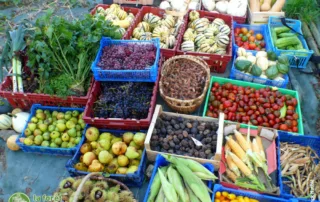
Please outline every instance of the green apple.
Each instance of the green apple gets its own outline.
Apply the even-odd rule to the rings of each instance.
[[[38,113],[43,113],[43,110],[41,109],[37,109],[36,111],[36,115]]]
[[[69,129],[75,128],[76,126],[76,125],[73,121],[69,120],[66,124],[66,127]]]
[[[51,142],[50,145],[51,148],[58,148],[58,144],[57,146],[54,142]]]
[[[57,115],[57,119],[64,119],[65,114],[63,112],[59,112]]]
[[[69,129],[67,132],[70,137],[76,137],[77,136],[77,132],[75,128],[71,128],[73,129]]]
[[[28,129],[32,132],[36,129],[37,125],[34,123],[28,123]]]
[[[77,137],[81,137],[82,135],[82,131],[77,131],[76,135]]]
[[[79,116],[78,118],[82,120],[82,118],[84,114],[84,112],[82,112]]]
[[[112,139],[112,134],[107,132],[105,132],[101,134],[100,133],[99,140],[105,139],[111,141]]]
[[[44,122],[46,124],[50,125],[53,121],[54,120],[50,117],[51,118],[47,118]]]
[[[46,140],[50,140],[50,133],[48,132],[46,132],[42,134],[43,139]]]
[[[72,113],[73,118],[74,117],[78,117],[79,113],[79,111],[74,110]]]
[[[25,136],[30,136],[32,133],[30,129],[28,128],[26,128],[24,132]]]
[[[52,125],[56,126],[57,125],[57,121],[53,121],[52,124]]]
[[[55,127],[54,131],[58,131],[59,133],[59,131],[58,127]]]
[[[68,134],[67,133],[63,133],[61,139],[63,139],[61,140],[65,142],[69,141],[70,138]]]
[[[54,140],[55,144],[60,145],[62,144],[62,139],[59,137]]]
[[[60,123],[66,124],[65,123],[67,122],[63,119],[59,119],[61,120],[57,120],[57,124]]]
[[[82,130],[81,125],[77,124],[76,125],[75,127],[77,131],[81,131]]]
[[[38,118],[40,120],[45,120],[46,119],[46,115],[42,112],[36,114],[36,118]]]
[[[75,142],[75,143],[77,146],[80,142],[81,141],[81,137],[76,137]]]
[[[28,137],[29,138],[25,138],[23,142],[24,144],[30,146],[34,144],[32,143],[34,143],[32,139]]]
[[[70,120],[72,116],[70,115],[72,114],[65,114],[65,117],[63,117],[67,120]]]
[[[71,148],[75,147],[74,143],[70,142],[69,142],[67,147],[70,148]]]
[[[69,142],[74,143],[76,138],[74,137],[70,137]]]
[[[52,117],[52,122],[58,121],[57,120],[57,118],[56,117]]]
[[[72,115],[72,111],[66,111],[65,114],[69,114]]]
[[[59,111],[53,111],[52,113],[52,117],[55,118],[57,118],[58,112]]]
[[[74,117],[73,117],[69,120],[75,123],[76,125],[78,123],[78,119]]]
[[[80,123],[81,129],[84,129],[86,125],[85,123]]]
[[[85,123],[83,119],[78,119],[78,124]]]
[[[32,123],[38,123],[38,118],[36,117],[32,117],[31,120]]]
[[[58,128],[59,132],[62,132],[66,130],[66,125],[63,123],[58,123],[56,127]]]
[[[58,131],[54,131],[50,133],[51,140],[52,139],[54,139],[60,137],[60,133]]]
[[[35,136],[33,135],[31,135],[26,138],[30,138],[32,140],[36,139],[35,138]]]
[[[41,144],[43,141],[43,137],[40,135],[39,135],[35,137],[34,142],[36,145],[41,145]]]
[[[67,148],[68,146],[68,142],[62,142],[61,147],[62,148]]]
[[[43,123],[44,124],[38,124],[38,128],[43,132],[47,131],[48,127],[48,125]]]
[[[49,141],[45,140],[41,143],[42,148],[43,147],[49,147],[50,145]]]
[[[56,127],[54,126],[56,125],[49,125],[48,130],[50,132],[54,131]]]
[[[42,135],[42,131],[39,129],[35,129],[33,133],[34,137],[35,136],[41,135],[40,136]]]
[[[37,124],[43,124],[45,122],[43,120],[39,120]]]
[[[47,114],[51,114],[49,110],[44,110],[44,113]]]

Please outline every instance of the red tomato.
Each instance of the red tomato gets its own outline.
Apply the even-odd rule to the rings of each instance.
[[[235,33],[239,35],[241,31],[241,29],[239,28],[235,28]]]
[[[244,43],[242,47],[247,50],[249,50],[249,45],[245,44]]]
[[[250,42],[254,42],[255,41],[255,37],[254,36],[250,36],[249,39]]]
[[[288,130],[288,126],[285,124],[281,124],[279,128],[279,130],[282,130],[287,131]]]
[[[264,41],[263,40],[260,44],[261,48],[265,48],[265,44],[266,45]]]
[[[255,48],[256,51],[260,51],[261,49],[258,47]]]
[[[252,36],[254,34],[254,30],[250,30],[249,32]]]
[[[236,44],[240,47],[244,46],[243,45],[243,42],[241,41],[237,41]]]
[[[223,102],[223,107],[226,108],[233,106],[232,105],[231,101],[227,100]]]

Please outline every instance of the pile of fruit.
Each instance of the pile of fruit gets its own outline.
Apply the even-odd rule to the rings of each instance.
[[[214,202],[259,202],[259,200],[254,199],[244,196],[238,195],[238,196],[232,193],[231,193],[224,191],[223,192],[217,191],[215,194]]]
[[[265,51],[266,43],[265,43],[263,35],[260,33],[254,33],[254,30],[249,30],[245,27],[239,28],[235,28],[234,34],[236,46],[241,47],[247,50],[252,50],[261,51],[259,50]]]
[[[107,181],[99,180],[94,180],[90,179],[85,182],[82,188],[79,196],[77,201],[90,201],[103,202],[107,201],[122,202],[136,202],[133,195],[131,191],[121,190],[120,185],[115,183],[114,184],[114,180]],[[53,194],[53,199],[59,199],[59,201],[74,201],[75,194],[82,181],[80,178],[76,179],[76,178],[69,177],[64,179],[59,183],[59,187],[57,191]]]
[[[151,186],[150,192],[148,197],[148,201],[157,201],[161,202],[166,201],[170,201],[174,202],[181,201],[188,201],[195,202],[199,201],[206,202],[212,202],[210,195],[211,195],[210,190],[205,183],[212,181],[214,182],[217,178],[214,174],[205,167],[199,163],[190,159],[176,158],[172,156],[162,155],[170,164],[167,166],[158,167],[156,174],[153,179]]]
[[[217,139],[217,135],[216,133],[218,126],[215,122],[205,122],[196,120],[186,119],[182,117],[177,117],[168,115],[163,113],[158,117],[155,125],[155,129],[153,130],[150,145],[151,143],[151,149],[156,151],[175,154],[182,155],[190,156],[207,159],[211,159],[215,154]],[[201,143],[195,142],[193,141],[198,140]]]
[[[98,100],[95,103],[93,108],[94,112],[94,117],[109,118],[137,119],[144,119],[148,117],[149,110],[154,87],[154,83],[149,83],[145,82],[141,83],[135,82],[101,82],[101,93]]]
[[[105,70],[143,70],[150,67],[155,63],[156,55],[156,47],[151,43],[149,44],[129,44],[105,46],[102,51],[102,55],[100,60],[97,66]]]
[[[226,120],[234,121],[242,123],[248,123],[250,120],[250,124],[273,128],[285,131],[294,132],[298,132],[298,122],[299,116],[296,112],[297,103],[297,99],[289,95],[285,95],[278,91],[277,89],[268,87],[262,88],[258,90],[254,88],[234,85],[230,83],[221,84],[214,82],[211,89],[210,95],[206,116],[218,118],[219,112],[224,112]]]
[[[76,110],[72,111],[61,112],[55,111],[51,112],[48,110],[37,109],[35,115],[31,119],[27,127],[24,132],[24,136],[23,143],[29,146],[34,145],[43,147],[62,148],[72,148],[79,144],[81,140],[82,136],[82,132],[86,125],[82,118],[83,114]]]
[[[122,28],[118,30],[123,36],[126,30],[134,20],[135,16],[134,17],[133,13],[128,13],[124,10],[117,4],[111,4],[109,8],[104,9],[103,7],[98,7],[95,14],[95,17],[99,17],[102,16],[106,19],[105,20],[111,21],[113,25],[117,25],[121,27]]]
[[[142,20],[133,31],[132,36],[132,40],[150,40],[153,38],[159,38],[160,40],[160,48],[168,49],[172,49],[175,46],[177,37],[182,24],[182,20],[178,18],[168,14],[165,14],[162,19],[158,16],[152,13],[146,13],[143,18],[143,22]]]
[[[230,35],[230,27],[226,24],[224,20],[219,18],[215,18],[211,24],[208,18],[200,18],[200,14],[196,11],[191,11],[189,15],[189,20],[188,27],[183,36],[183,41],[184,41],[181,45],[181,50],[189,52],[198,52],[215,54],[219,54],[221,55],[226,54],[226,50],[230,42],[229,33]]]
[[[281,55],[278,57],[274,52],[270,51],[267,52],[263,51],[259,51],[253,56],[252,52],[248,52],[243,48],[240,47],[237,51],[237,56],[235,64],[235,68],[240,71],[246,74],[256,76],[261,78],[274,80],[277,81],[284,81],[283,75],[287,74],[289,71],[289,61],[286,55]],[[243,75],[236,75],[236,79],[242,79],[246,80],[246,77]],[[258,79],[253,79],[254,83],[261,83],[262,81]],[[253,77],[248,77],[248,81],[252,81],[252,78]]]
[[[122,135],[122,137],[118,137],[108,132],[100,133],[98,129],[94,127],[91,127],[87,129],[85,136],[86,136],[86,142],[81,146],[80,151],[82,155],[80,157],[80,161],[74,165],[74,168],[81,171],[92,172],[106,172],[112,174],[116,173],[121,174],[133,173],[137,171],[139,166],[143,151],[144,147],[144,141],[147,134],[139,132],[134,134],[131,132],[127,132]]]

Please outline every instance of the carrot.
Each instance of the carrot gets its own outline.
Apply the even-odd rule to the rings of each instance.
[[[269,12],[281,12],[282,9],[286,1],[287,0],[277,0],[272,7]]]
[[[225,154],[227,155],[225,156],[228,168],[238,177],[240,177],[240,172],[238,168],[232,160],[232,159],[229,155]],[[229,150],[228,152],[230,152]]]

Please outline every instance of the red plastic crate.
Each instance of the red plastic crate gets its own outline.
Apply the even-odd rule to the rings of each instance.
[[[245,15],[246,16],[240,17],[236,16],[232,16],[233,20],[234,21],[238,23],[239,24],[245,24],[246,23],[247,15],[247,11]],[[210,11],[205,10],[205,9],[202,3],[201,4],[201,10],[209,12]]]
[[[123,39],[130,39],[132,35],[133,31],[137,26],[139,23],[143,21],[143,18],[146,13],[151,13],[158,16],[162,18],[163,16],[166,12],[164,9],[162,9],[154,7],[147,6],[143,6],[140,11],[138,15],[137,17],[136,15],[135,21],[128,29],[125,36],[124,35]],[[161,55],[166,59],[168,59],[176,55],[176,53],[178,46],[178,42],[180,41],[181,33],[185,24],[185,19],[183,23],[184,24],[182,24],[177,37],[176,39],[176,43],[173,49],[165,49],[161,48]]]
[[[181,50],[180,50],[183,38],[183,34],[184,34],[187,28],[188,22],[189,24],[189,20],[188,16],[191,11],[190,9],[188,13],[184,18],[185,18],[184,26],[179,34],[181,35],[179,38],[177,50],[177,55],[191,55],[200,57],[204,59],[208,64],[210,66],[211,72],[224,73],[226,69],[228,63],[231,61],[232,57],[232,36],[233,30],[232,26],[233,24],[233,20],[231,16],[229,15],[220,14],[204,11],[198,11],[200,15],[200,18],[208,18],[211,22],[216,18],[220,18],[224,20],[226,24],[230,27],[230,31],[231,30],[229,35],[230,41],[229,45],[227,47],[226,54],[224,55],[212,54],[207,53],[189,52],[185,52]]]
[[[94,80],[92,77],[92,79],[87,93],[86,96],[79,97],[73,96],[68,96],[66,99],[46,94],[29,93],[25,93],[17,92],[16,93],[12,92],[12,81],[11,77],[7,76],[1,84],[0,87],[0,95],[4,98],[6,98],[13,108],[20,108],[24,110],[29,110],[33,104],[40,104],[44,106],[51,106],[74,107],[84,107],[86,104],[89,98]]]
[[[97,100],[99,97],[101,91],[101,87],[100,82],[96,81],[94,82],[92,91],[84,111],[83,119],[86,123],[99,128],[119,129],[128,130],[133,130],[148,129],[150,124],[151,123],[156,104],[157,94],[159,84],[161,68],[163,60],[162,59],[164,58],[160,58],[159,63],[158,77],[153,89],[153,94],[151,98],[151,104],[147,118],[138,120],[134,119],[109,118],[106,118],[92,117],[94,104]]]

